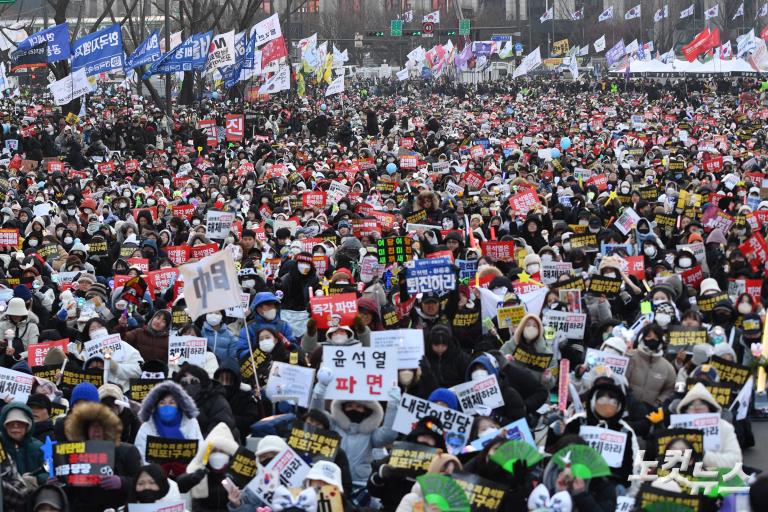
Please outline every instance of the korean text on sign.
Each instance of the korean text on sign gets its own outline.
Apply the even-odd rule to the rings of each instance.
[[[410,263],[406,270],[406,281],[409,294],[414,295],[418,293],[433,293],[439,295],[443,295],[455,289],[457,284],[456,272],[448,259],[438,258],[433,259],[417,260]]]
[[[323,349],[323,364],[332,369],[334,375],[326,393],[326,398],[330,399],[353,400],[388,400],[388,391],[397,383],[397,348],[377,349],[358,346],[342,347],[325,345]]]

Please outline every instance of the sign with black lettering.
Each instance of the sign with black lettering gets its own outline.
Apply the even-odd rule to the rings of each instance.
[[[80,442],[59,443],[54,446],[53,461],[55,475],[59,481],[64,483],[68,486],[79,487],[89,487],[98,486],[103,476],[114,476],[114,452],[115,446],[112,441],[86,441]]]
[[[148,436],[146,445],[145,458],[148,462],[154,462],[159,464],[174,463],[188,464],[193,459],[197,452],[198,446],[198,440],[171,439],[154,436]]]
[[[493,512],[499,509],[504,497],[507,488],[502,484],[483,478],[477,475],[463,472],[455,472],[450,477],[455,480],[464,491],[470,504],[472,512]]]
[[[240,489],[244,488],[256,475],[257,471],[257,466],[255,453],[243,447],[239,447],[229,462],[228,471],[228,475],[235,485]]]
[[[97,387],[103,386],[104,376],[104,371],[100,369],[96,369],[80,370],[71,368],[68,364],[62,375],[61,385],[73,387],[83,382],[89,382]]]
[[[612,278],[600,275],[591,275],[588,292],[596,294],[604,295],[608,297],[615,297],[621,290],[622,279],[618,278]]]
[[[388,464],[396,475],[404,477],[414,477],[426,473],[427,470],[434,456],[438,454],[439,449],[420,444],[401,441],[393,444]]]
[[[672,352],[676,352],[680,350],[691,350],[694,345],[708,343],[708,335],[706,329],[702,329],[688,328],[680,326],[670,326],[668,336],[668,351]]]
[[[712,311],[714,307],[718,302],[723,301],[729,301],[730,299],[727,292],[721,292],[698,299],[697,303],[700,310],[705,313]]]
[[[340,443],[340,435],[336,432],[324,430],[305,423],[294,425],[286,443],[298,453],[307,453],[315,459],[322,459],[333,461],[338,451]]]
[[[129,384],[129,389],[128,394],[131,399],[137,402],[142,402],[143,400],[155,386],[167,379],[130,379]]]
[[[515,349],[513,356],[514,360],[535,371],[542,371],[550,367],[553,356],[552,354],[544,354],[533,351],[529,351],[520,343]]]
[[[717,370],[720,382],[734,384],[738,386],[742,386],[745,384],[751,373],[749,368],[727,360],[717,356],[712,356],[709,363],[713,367]]]

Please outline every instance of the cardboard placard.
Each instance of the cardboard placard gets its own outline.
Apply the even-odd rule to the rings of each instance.
[[[314,458],[322,459],[333,461],[335,458],[339,448],[341,439],[337,432],[321,429],[305,423],[293,426],[287,440],[287,444],[298,453],[307,453]]]
[[[406,477],[414,477],[426,473],[430,463],[434,457],[438,452],[437,448],[430,447],[426,445],[401,441],[394,443],[390,452],[390,456],[388,464],[395,475]]]
[[[114,454],[115,446],[112,441],[86,441],[82,442],[71,442],[59,443],[54,446],[53,457],[54,474],[59,480],[68,486],[77,487],[91,487],[98,486],[103,476],[114,474],[113,470],[115,461]]]
[[[174,439],[164,438],[156,436],[147,436],[145,459],[149,462],[153,462],[158,464],[175,463],[188,464],[196,455],[198,448],[198,440]]]
[[[355,400],[375,400],[384,401],[388,400],[388,390],[397,383],[397,350],[393,348],[380,349],[358,346],[334,346],[324,345],[323,350],[323,364],[331,368],[334,373],[332,381],[329,385],[326,394],[326,399]]]

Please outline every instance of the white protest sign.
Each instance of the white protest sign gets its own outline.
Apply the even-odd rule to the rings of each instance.
[[[462,413],[441,405],[436,404],[409,394],[404,394],[401,399],[392,428],[396,431],[405,434],[410,433],[418,421],[424,417],[431,416],[439,418],[446,434],[446,443],[451,454],[461,453],[469,438],[474,419],[471,415]]]
[[[679,252],[684,249],[687,249],[693,252],[695,259],[699,262],[704,261],[705,257],[705,248],[704,243],[700,242],[696,242],[689,244],[676,244],[676,251]]]
[[[489,415],[492,410],[504,406],[504,401],[495,375],[490,375],[478,381],[472,381],[460,384],[451,388],[458,398],[462,409],[465,413],[474,414]]]
[[[156,502],[143,504],[139,503],[128,503],[128,512],[185,512],[185,506],[182,501],[172,500],[161,500]]]
[[[249,306],[250,300],[250,293],[241,293],[241,301],[240,305],[229,307],[225,310],[225,314],[230,317],[235,318],[244,318],[246,317],[245,313]]]
[[[562,332],[569,339],[576,339],[580,340],[584,338],[586,323],[586,314],[582,313],[577,313],[549,310],[544,313],[543,320],[543,326],[552,328],[556,332]]]
[[[245,486],[265,503],[271,503],[274,492],[280,485],[290,488],[302,487],[310,467],[292,448],[288,447],[279,453],[263,468],[257,468],[258,472],[254,479]]]
[[[273,228],[275,233],[282,228],[287,228],[291,232],[291,236],[295,236],[295,234],[298,228],[298,224],[297,221],[291,221],[276,219],[273,224]]]
[[[414,369],[419,368],[419,364],[424,355],[424,341],[423,330],[419,329],[401,329],[397,330],[373,331],[370,336],[371,342],[371,347],[380,349],[385,348],[393,348],[397,350],[398,357],[397,362],[397,369]]]
[[[120,334],[114,334],[92,340],[84,343],[83,348],[83,357],[86,362],[93,357],[103,357],[106,351],[111,352],[111,358],[118,362],[122,361],[124,356],[123,345]]]
[[[542,283],[549,284],[556,282],[560,275],[571,275],[573,272],[573,266],[571,262],[559,262],[551,261],[553,262],[542,263],[540,274]]]
[[[629,358],[608,352],[590,348],[588,347],[585,360],[590,367],[601,365],[603,365],[611,369],[616,375],[623,376],[626,374],[629,362]]]
[[[33,215],[37,217],[38,216],[42,217],[50,213],[51,205],[48,203],[40,203],[34,205],[33,210]]]
[[[640,219],[640,217],[632,207],[626,207],[615,223],[616,228],[620,231],[626,236],[637,224]]]
[[[13,401],[26,402],[32,389],[32,385],[35,378],[31,375],[6,368],[0,367],[0,400],[4,400],[10,397]]]
[[[616,504],[617,504],[615,512],[631,512],[634,508],[635,498],[627,496],[617,496]]]
[[[494,429],[474,441],[469,445],[476,450],[481,451],[491,441],[497,437],[502,437],[508,440],[521,440],[526,442],[535,448],[537,447],[535,441],[525,418],[522,418],[506,425],[499,430]]]
[[[328,204],[335,204],[348,195],[350,191],[350,187],[340,182],[333,180],[330,184],[326,194]]]
[[[87,94],[92,90],[84,67],[67,76],[48,85],[49,90],[53,96],[55,105],[65,105],[75,99]]]
[[[191,336],[169,336],[168,345],[168,363],[180,365],[186,362],[190,364],[203,367],[205,363],[207,346],[207,339]]]
[[[602,455],[608,465],[613,468],[619,468],[623,465],[624,454],[627,438],[626,433],[599,427],[584,425],[580,427],[579,434],[588,444]]]
[[[184,285],[183,289],[189,315],[193,320],[206,313],[221,310],[231,306],[236,306],[240,304],[242,291],[238,281],[237,272],[232,254],[228,251],[219,251],[197,262],[184,264],[180,268],[180,275],[183,279]]]
[[[388,391],[397,384],[398,351],[394,348],[378,349],[370,347],[354,346],[336,346],[324,345],[322,363],[333,371],[333,379],[329,385],[325,397],[329,399],[352,400],[369,400],[384,401],[388,400]]]
[[[310,368],[303,367],[286,363],[274,362],[271,366],[265,390],[266,394],[272,402],[283,400],[288,401],[295,401],[299,407],[308,408],[313,383],[315,370]]]
[[[227,212],[211,210],[207,212],[206,219],[206,236],[212,240],[217,239],[223,240],[229,235],[236,217],[235,212]]]
[[[670,415],[670,428],[683,428],[699,430],[703,432],[704,436],[703,442],[705,451],[718,451],[720,448],[720,434],[719,429],[720,413],[701,413],[699,414],[674,414]]]

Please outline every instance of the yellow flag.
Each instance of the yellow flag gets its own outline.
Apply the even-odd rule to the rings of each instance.
[[[299,72],[296,79],[297,81],[297,93],[299,97],[304,97],[305,95],[305,83],[303,73]]]

